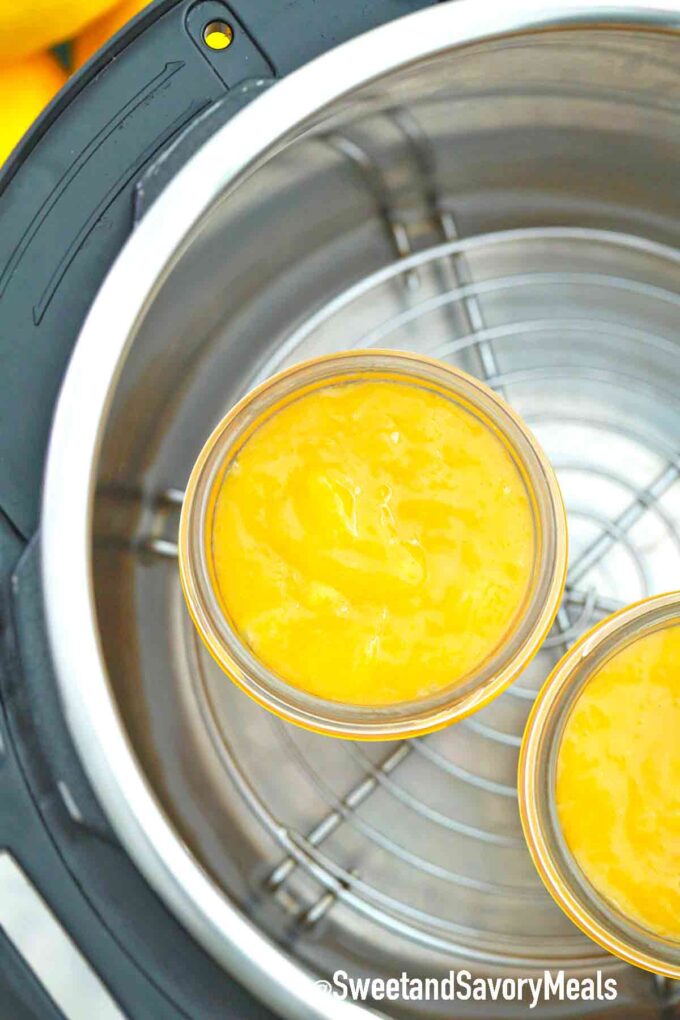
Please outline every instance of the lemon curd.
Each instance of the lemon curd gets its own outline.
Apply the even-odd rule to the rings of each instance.
[[[658,936],[680,939],[680,625],[673,625],[636,639],[613,656],[587,682],[568,718],[557,756],[556,804],[560,825],[571,853],[593,887],[622,913]]]
[[[317,697],[355,705],[386,705],[418,699],[462,682],[496,652],[520,617],[531,583],[536,552],[534,513],[524,477],[505,441],[491,425],[437,391],[399,381],[359,379],[312,389],[277,410],[254,429],[218,478],[205,542],[214,586],[222,609],[243,642],[263,665],[289,684]]]

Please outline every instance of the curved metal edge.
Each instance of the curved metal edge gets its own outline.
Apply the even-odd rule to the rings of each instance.
[[[282,144],[287,133],[335,99],[388,72],[455,47],[517,32],[598,25],[663,31],[680,29],[680,4],[649,7],[633,2],[560,4],[547,8],[542,0],[526,0],[511,9],[501,0],[480,7],[474,0],[461,0],[414,14],[360,36],[299,69],[256,100],[207,143],[173,181],[142,222],[116,261],[86,320],[68,370],[56,412],[48,455],[43,501],[43,581],[48,629],[66,720],[91,782],[121,841],[149,882],[200,943],[268,1004],[291,1018],[343,1018],[366,1016],[368,1011],[337,999],[316,987],[313,978],[262,934],[223,895],[177,836],[145,779],[126,735],[111,691],[96,627],[90,543],[95,468],[101,442],[101,423],[106,418],[127,347],[153,297],[214,200],[242,173],[253,167],[264,148]]]

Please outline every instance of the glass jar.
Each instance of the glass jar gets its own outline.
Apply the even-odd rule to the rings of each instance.
[[[398,739],[437,729],[464,717],[494,698],[516,678],[537,651],[554,620],[564,588],[567,556],[566,516],[558,484],[550,464],[527,427],[501,398],[473,377],[433,359],[400,352],[372,350],[334,354],[297,365],[273,377],[244,397],[224,418],[210,436],[196,462],[186,492],[180,526],[179,557],[181,582],[192,618],[208,650],[226,674],[260,704],[286,720],[318,732],[353,739]],[[377,706],[348,704],[319,698],[283,680],[259,661],[227,617],[216,594],[212,559],[211,522],[222,478],[239,451],[256,429],[288,404],[319,389],[353,382],[382,380],[417,386],[446,397],[484,424],[506,446],[525,485],[533,521],[534,548],[533,565],[527,591],[507,633],[471,676],[453,677],[450,686],[419,699]]]
[[[668,627],[680,625],[680,591],[646,599],[623,609],[602,621],[584,635],[559,662],[539,692],[526,727],[519,757],[518,791],[521,821],[533,861],[549,892],[568,917],[587,935],[609,952],[634,965],[671,978],[680,978],[680,941],[657,935],[623,913],[598,892],[579,866],[568,846],[561,829],[556,802],[557,766],[562,738],[571,712],[586,684],[614,656],[639,639]]]

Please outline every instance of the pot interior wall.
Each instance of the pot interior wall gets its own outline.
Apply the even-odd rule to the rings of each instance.
[[[620,603],[676,586],[680,565],[679,407],[677,205],[680,170],[680,69],[673,35],[595,28],[520,35],[459,49],[368,84],[305,124],[216,202],[156,294],[130,347],[105,425],[98,475],[92,540],[98,621],[112,689],[140,764],[181,836],[218,886],[284,948],[322,976],[342,967],[353,974],[435,974],[466,965],[476,973],[532,972],[548,965],[582,973],[598,966],[619,976],[618,1016],[649,1015],[650,979],[608,958],[566,921],[544,892],[522,842],[514,783],[520,735],[535,691],[553,663],[581,631]],[[518,684],[480,714],[442,733],[402,744],[359,746],[294,730],[260,710],[218,673],[193,632],[180,592],[174,546],[181,493],[203,440],[234,400],[275,369],[324,351],[370,345],[411,349],[439,356],[489,380],[527,419],[556,465],[569,509],[573,566],[565,604],[544,649]],[[451,1015],[450,1003],[395,1004],[396,1015]]]

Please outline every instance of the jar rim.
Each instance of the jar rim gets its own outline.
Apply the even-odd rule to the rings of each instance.
[[[274,375],[244,396],[222,419],[207,440],[196,461],[188,483],[180,520],[179,561],[181,582],[192,619],[210,653],[227,676],[258,703],[288,721],[320,733],[355,739],[392,739],[410,737],[443,727],[472,713],[507,688],[536,653],[555,619],[566,580],[567,548],[566,512],[556,477],[548,459],[523,421],[490,387],[464,372],[436,359],[397,350],[359,349],[326,355],[302,362]],[[262,665],[228,625],[216,602],[201,538],[205,531],[210,491],[214,491],[217,471],[235,454],[263,419],[276,413],[281,401],[339,382],[353,379],[394,378],[435,388],[468,409],[492,428],[511,454],[527,488],[535,520],[537,554],[525,601],[526,611],[510,625],[516,629],[492,651],[485,674],[452,681],[451,687],[422,699],[381,706],[361,706],[328,701],[288,684]]]
[[[680,590],[644,598],[613,613],[587,631],[559,661],[545,682],[533,704],[523,735],[518,764],[518,796],[521,824],[532,860],[548,892],[569,919],[596,943],[620,959],[653,973],[675,979],[680,978],[680,941],[657,935],[627,917],[597,892],[578,866],[561,833],[555,803],[554,769],[561,735],[572,707],[586,684],[612,656],[635,641],[656,631],[680,624]]]

